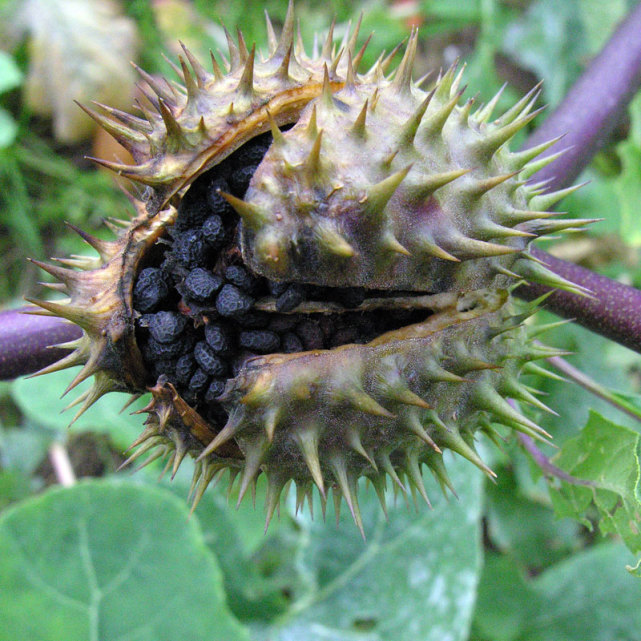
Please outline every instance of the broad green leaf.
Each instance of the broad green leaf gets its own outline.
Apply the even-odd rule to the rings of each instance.
[[[0,108],[0,150],[9,146],[15,141],[18,130],[17,124],[11,115],[4,109]]]
[[[487,534],[495,547],[507,553],[517,561],[521,567],[531,571],[541,571],[579,547],[582,542],[579,536],[579,526],[570,519],[556,519],[548,501],[544,502],[537,496],[528,495],[525,488],[519,486],[518,480],[507,467],[495,469],[498,475],[496,484],[488,484],[486,491],[486,506]]]
[[[293,589],[289,609],[267,629],[256,631],[255,639],[320,641],[414,639],[425,641],[462,640],[467,639],[480,566],[480,522],[481,480],[477,470],[464,460],[448,460],[448,469],[460,498],[445,500],[433,482],[426,483],[434,509],[406,507],[401,496],[389,510],[389,522],[385,521],[374,492],[362,485],[360,501],[367,539],[362,541],[344,504],[338,529],[331,523],[333,510],[328,507],[327,523],[322,522],[317,505],[316,521],[311,521],[307,513],[297,516],[301,531],[297,546],[284,541],[278,550],[278,540],[273,541],[269,551],[274,562],[289,565]]]
[[[570,484],[562,481],[557,489],[551,488],[551,497],[558,516],[583,519],[588,506],[593,502],[598,510],[601,530],[605,533],[614,533],[619,535],[634,554],[641,553],[641,494],[639,457],[641,453],[641,435],[629,429],[616,425],[593,411],[579,436],[565,442],[554,461],[556,465],[576,478],[592,482],[591,487]]]
[[[535,579],[527,581],[507,557],[487,557],[479,590],[479,596],[474,622],[475,640],[492,641],[641,641],[641,585],[622,568],[630,561],[630,553],[620,544],[610,543],[600,545],[575,555],[549,569]]]
[[[248,638],[246,632],[231,615],[225,602],[222,580],[215,558],[206,547],[196,520],[189,520],[186,505],[166,491],[112,480],[82,482],[71,488],[57,488],[8,510],[0,519],[0,638],[46,641],[162,641],[166,640],[241,641]]]
[[[19,86],[22,80],[22,73],[11,56],[4,51],[0,51],[0,94]]]
[[[60,398],[61,394],[77,372],[76,368],[31,379],[23,378],[16,380],[12,387],[12,395],[14,400],[28,418],[37,424],[59,432],[64,435],[77,410],[77,407],[61,413],[74,397],[79,395],[91,385],[91,381],[85,381],[72,391],[70,400]],[[109,434],[115,444],[123,449],[127,448],[142,431],[142,420],[140,416],[130,417],[129,413],[144,405],[142,400],[136,402],[124,412],[120,413],[129,396],[114,393],[105,395],[100,399],[74,423],[71,429],[75,431],[93,431]]]

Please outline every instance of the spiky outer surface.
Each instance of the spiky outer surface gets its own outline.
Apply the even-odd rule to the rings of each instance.
[[[73,404],[82,403],[78,416],[107,391],[152,392],[147,421],[131,460],[151,453],[146,462],[165,455],[174,472],[188,453],[197,459],[193,489],[196,503],[213,477],[225,470],[240,476],[240,498],[263,472],[268,476],[268,520],[283,488],[291,479],[297,484],[299,503],[317,486],[324,502],[329,488],[345,498],[360,528],[356,487],[360,477],[368,477],[382,497],[387,476],[401,488],[414,487],[425,497],[420,466],[427,465],[444,489],[449,485],[441,454],[448,447],[492,475],[473,449],[478,430],[494,436],[497,423],[542,439],[548,435],[505,400],[510,397],[547,409],[517,377],[535,361],[555,352],[532,344],[523,323],[537,305],[516,310],[507,290],[522,278],[560,287],[572,288],[529,256],[526,245],[533,237],[586,223],[551,219],[544,210],[566,192],[546,195],[524,181],[541,165],[534,158],[550,144],[515,155],[503,145],[531,119],[536,91],[491,122],[495,101],[473,112],[471,100],[459,107],[461,76],[452,68],[424,91],[411,78],[417,39],[413,34],[398,70],[386,76],[390,59],[381,59],[366,73],[356,72],[363,50],[357,51],[358,29],[348,35],[336,54],[331,31],[318,57],[308,58],[301,43],[294,44],[292,4],[279,40],[268,21],[270,53],[265,61],[229,37],[229,60],[224,72],[215,61],[210,73],[186,50],[179,69],[183,87],[141,73],[152,109],[135,116],[106,107],[88,112],[133,153],[135,166],[102,163],[149,188],[144,202],[133,199],[137,214],[111,243],[82,235],[100,257],[67,259],[65,267],[41,264],[69,292],[69,302],[38,301],[45,313],[64,316],[85,330],[73,353],[43,372],[84,364],[69,388],[93,374],[96,384]],[[191,182],[248,141],[271,128],[274,142],[254,175],[245,199],[225,195],[240,216],[242,258],[255,273],[276,281],[396,291],[398,304],[426,310],[425,321],[385,333],[368,343],[290,354],[274,354],[248,359],[228,382],[220,401],[229,418],[225,425],[212,425],[181,397],[172,381],[162,377],[149,387],[149,370],[136,343],[132,288],[138,272],[161,242],[170,240],[177,209]],[[262,300],[256,306],[269,312],[274,301]],[[361,308],[381,304],[367,298]],[[286,133],[277,127],[294,124]]]

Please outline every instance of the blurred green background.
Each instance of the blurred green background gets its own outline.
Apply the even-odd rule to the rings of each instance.
[[[385,522],[372,492],[362,491],[367,539],[364,543],[347,517],[336,530],[331,507],[325,524],[317,504],[315,522],[308,513],[294,515],[292,495],[264,537],[261,495],[236,511],[222,488],[210,490],[190,520],[185,499],[190,481],[186,464],[174,483],[156,481],[161,468],[151,466],[138,474],[114,473],[125,449],[141,430],[142,417],[118,413],[126,398],[104,397],[68,431],[60,394],[74,374],[66,373],[0,385],[0,640],[197,639],[421,640],[534,641],[641,640],[641,587],[624,569],[641,549],[639,535],[627,527],[639,518],[639,421],[571,384],[532,379],[561,417],[536,416],[561,448],[559,466],[600,482],[595,492],[554,482],[551,488],[512,440],[500,450],[483,442],[484,453],[500,477],[494,486],[457,461],[450,465],[460,499],[443,500],[431,479],[427,487],[435,509],[407,507],[400,496]],[[247,41],[266,47],[264,8],[279,28],[287,8],[286,0],[217,2],[205,0],[0,0],[0,308],[20,307],[23,295],[42,295],[42,275],[25,259],[86,253],[81,241],[63,226],[66,220],[96,235],[110,237],[103,220],[124,215],[130,206],[109,173],[97,169],[86,156],[126,160],[126,155],[72,102],[97,100],[129,110],[135,97],[133,59],[148,72],[174,76],[162,53],[175,60],[182,40],[205,62],[211,50],[227,50],[221,20],[233,34],[239,25]],[[506,81],[508,85],[498,108],[507,107],[543,78],[542,103],[551,111],[636,1],[624,0],[427,0],[350,2],[296,2],[296,12],[309,53],[316,33],[323,36],[335,15],[337,41],[363,11],[360,43],[373,31],[363,70],[418,27],[420,39],[415,78],[460,59],[466,63],[467,93],[486,103]],[[641,97],[637,97],[612,137],[584,174],[590,183],[562,203],[569,216],[606,219],[586,232],[541,244],[544,249],[628,283],[641,287]],[[572,325],[546,335],[546,342],[575,352],[569,361],[640,414],[641,369],[638,355]],[[76,477],[96,477],[64,489],[51,462],[60,450],[70,458]],[[587,456],[603,443],[599,457]]]

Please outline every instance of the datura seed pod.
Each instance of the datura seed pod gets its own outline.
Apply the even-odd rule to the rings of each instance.
[[[44,313],[65,317],[85,330],[69,355],[40,373],[84,365],[68,389],[93,375],[94,385],[76,401],[82,413],[109,390],[151,394],[145,427],[129,460],[165,458],[174,474],[187,453],[196,459],[192,491],[195,505],[213,478],[227,470],[239,483],[239,501],[263,473],[267,478],[267,521],[271,518],[284,487],[294,480],[299,504],[317,487],[324,505],[330,489],[345,500],[361,531],[357,488],[361,476],[372,482],[383,502],[387,478],[402,491],[417,491],[426,499],[421,466],[427,466],[444,490],[452,487],[442,460],[448,448],[493,476],[473,446],[478,431],[495,438],[497,424],[543,440],[549,436],[508,398],[548,410],[519,376],[542,369],[532,362],[557,353],[533,340],[533,329],[525,323],[538,304],[516,304],[510,291],[524,279],[585,294],[550,271],[527,251],[538,236],[584,226],[589,220],[561,220],[546,210],[569,191],[550,193],[526,180],[546,162],[536,157],[556,141],[514,154],[505,144],[536,115],[537,87],[497,119],[492,114],[499,96],[480,108],[462,98],[462,71],[453,66],[424,87],[411,78],[418,34],[411,35],[398,68],[389,72],[392,56],[382,57],[367,71],[359,71],[366,44],[358,49],[358,26],[336,47],[331,30],[319,52],[309,57],[295,31],[291,4],[279,39],[268,19],[269,53],[264,57],[228,36],[229,58],[206,69],[185,47],[177,68],[180,84],[140,72],[145,100],[136,116],[102,105],[84,109],[133,154],[134,165],[97,161],[145,188],[143,198],[130,196],[136,215],[119,223],[117,240],[103,241],[77,231],[99,254],[39,265],[61,282],[69,301],[35,301]]]

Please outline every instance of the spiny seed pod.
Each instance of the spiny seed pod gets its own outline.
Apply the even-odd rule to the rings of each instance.
[[[69,301],[36,301],[43,313],[61,316],[83,327],[84,337],[65,346],[75,351],[40,373],[84,365],[68,388],[93,375],[94,385],[71,405],[82,404],[78,416],[109,390],[151,395],[146,426],[130,459],[165,457],[174,474],[187,453],[196,459],[192,491],[195,505],[213,478],[229,469],[232,482],[240,474],[239,501],[262,472],[267,478],[267,523],[278,505],[281,490],[293,479],[300,506],[316,485],[324,507],[330,487],[339,504],[342,496],[362,531],[356,487],[361,476],[371,480],[383,503],[387,477],[403,491],[417,491],[427,500],[420,469],[426,465],[443,487],[453,490],[443,464],[443,449],[455,451],[492,476],[473,446],[478,431],[495,438],[497,423],[543,440],[548,435],[507,399],[548,409],[518,377],[524,372],[545,372],[531,362],[558,353],[532,341],[533,333],[524,323],[538,305],[516,305],[509,292],[524,279],[585,294],[553,273],[528,253],[528,242],[539,236],[585,225],[588,221],[556,219],[546,210],[570,190],[547,194],[526,179],[548,161],[535,158],[556,141],[519,153],[509,153],[505,143],[535,116],[536,88],[496,120],[490,119],[498,97],[476,110],[471,99],[461,105],[461,74],[454,65],[424,89],[411,77],[418,36],[412,33],[398,69],[388,74],[393,53],[363,73],[357,70],[367,44],[357,50],[358,26],[336,49],[331,30],[319,54],[309,58],[299,38],[295,43],[291,2],[279,40],[267,19],[270,53],[264,60],[229,36],[229,59],[207,71],[186,48],[177,68],[182,86],[141,72],[146,102],[136,116],[103,105],[85,110],[134,155],[134,166],[97,161],[147,188],[143,201],[130,197],[137,213],[110,243],[77,231],[98,253],[98,258],[74,257],[59,265],[38,264],[61,282]]]

